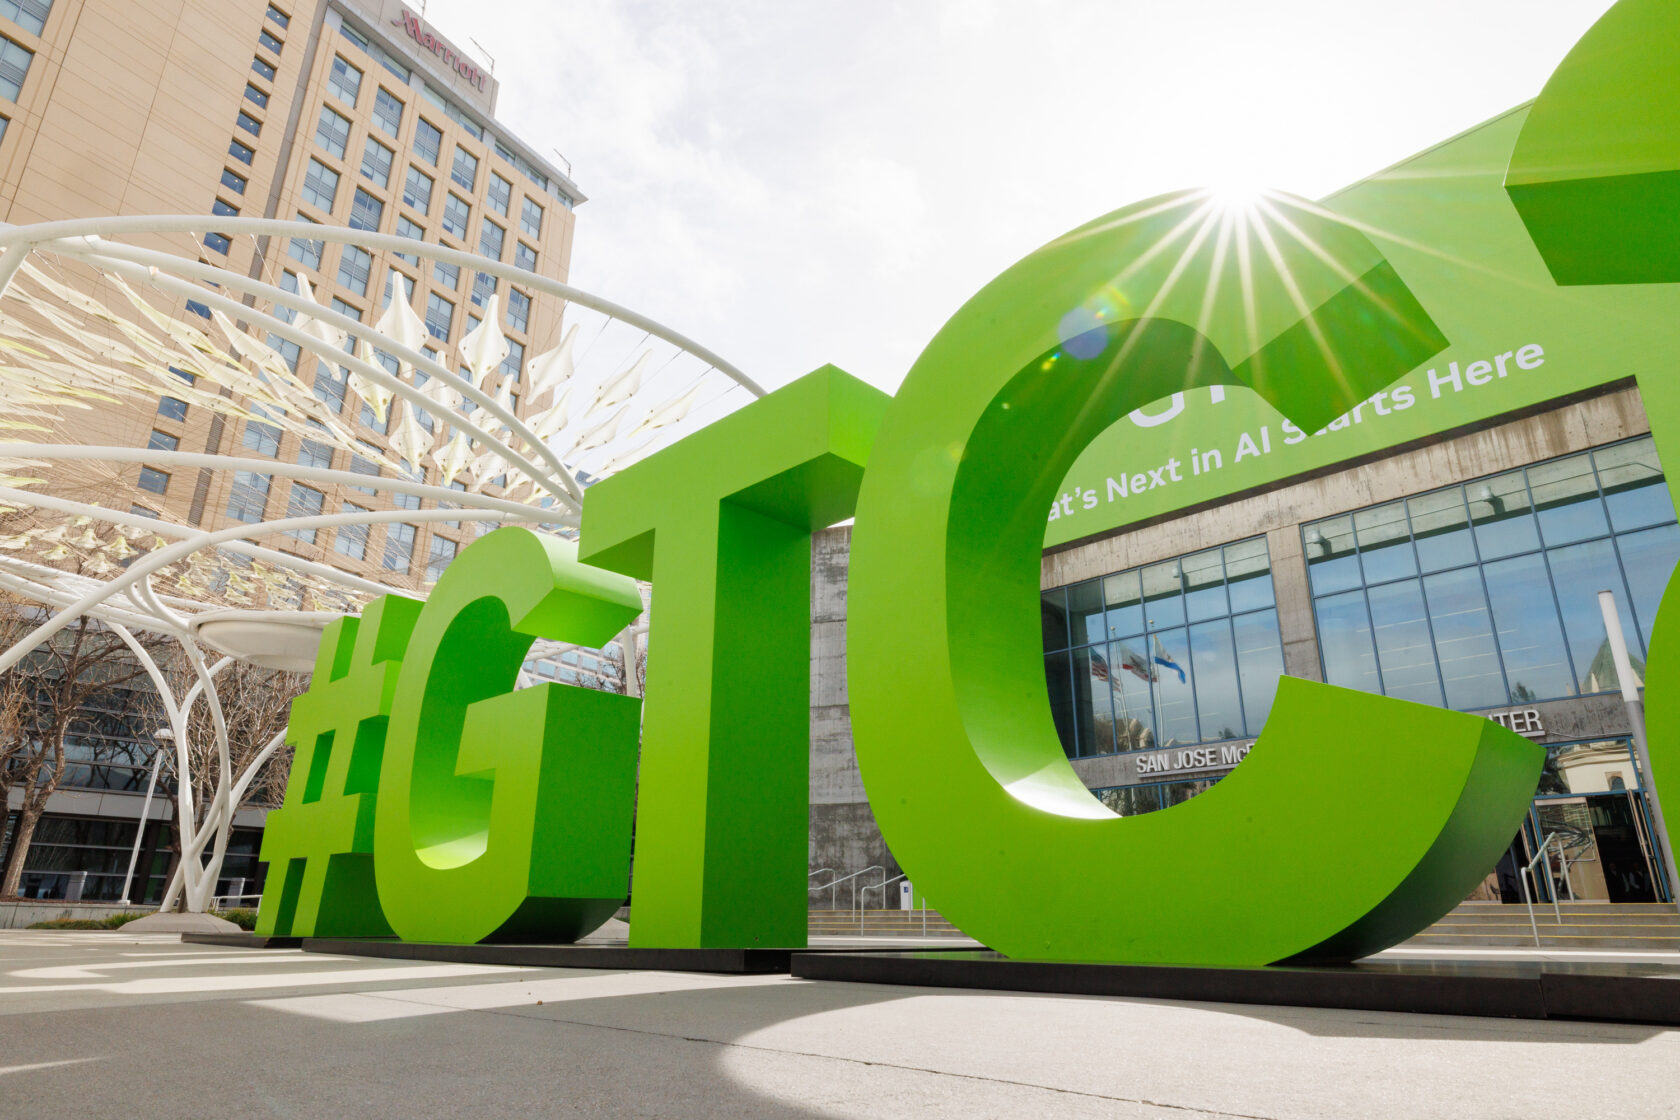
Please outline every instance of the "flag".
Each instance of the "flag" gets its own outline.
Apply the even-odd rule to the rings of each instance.
[[[1154,663],[1176,672],[1181,683],[1185,683],[1187,678],[1183,668],[1174,662],[1157,636],[1154,640]]]
[[[1110,675],[1109,666],[1100,653],[1093,649],[1090,653],[1090,674],[1094,679],[1102,681],[1110,681]]]
[[[1121,667],[1146,682],[1152,682],[1158,679],[1156,674],[1145,657],[1124,644],[1116,643],[1120,651],[1121,659]]]

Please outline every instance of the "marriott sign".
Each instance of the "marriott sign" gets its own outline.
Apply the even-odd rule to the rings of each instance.
[[[481,91],[485,88],[486,75],[478,66],[429,30],[414,13],[404,8],[399,20],[392,20],[393,26],[399,26],[411,36],[417,44],[439,57],[446,66],[450,67]]]

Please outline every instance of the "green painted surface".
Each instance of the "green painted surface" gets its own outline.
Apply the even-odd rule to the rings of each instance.
[[[1046,700],[1040,645],[1039,578],[1044,509],[1085,444],[1131,409],[1192,385],[1251,384],[1305,427],[1322,424],[1437,352],[1445,341],[1359,232],[1308,204],[1279,199],[1244,218],[1205,210],[1197,195],[1148,200],[1069,233],[1014,266],[964,305],[919,358],[885,416],[858,502],[848,592],[848,675],[854,738],[862,776],[883,835],[919,891],[964,931],[1009,955],[1050,959],[1262,964],[1302,954],[1354,956],[1407,937],[1448,911],[1500,856],[1532,796],[1544,752],[1483,719],[1285,678],[1264,734],[1245,764],[1209,793],[1160,813],[1122,819],[1094,800],[1066,761]],[[1208,222],[1207,240],[1230,237],[1232,252],[1205,252],[1195,236]],[[1397,757],[1406,759],[1408,781],[1392,780]],[[1243,237],[1277,252],[1240,251]]]
[[[848,517],[887,396],[832,367],[824,367],[589,489],[583,511],[581,556],[591,563],[655,582],[638,804],[631,942],[639,947],[804,946],[808,825],[811,532]]]
[[[384,596],[369,605],[361,618],[346,617],[330,625],[323,635],[310,688],[292,704],[287,741],[296,748],[282,806],[267,817],[259,858],[269,864],[269,885],[261,899],[256,932],[266,935],[319,936],[391,936],[373,885],[373,832],[382,752],[401,659],[422,604],[399,596]]]
[[[574,940],[598,927],[624,900],[628,887],[639,703],[632,698],[549,683],[513,691],[520,666],[537,636],[599,647],[642,612],[635,581],[579,564],[571,544],[514,526],[497,530],[468,547],[447,569],[416,619],[395,689],[385,748],[374,834],[374,871],[380,903],[392,928],[404,940],[467,943],[490,939]]]

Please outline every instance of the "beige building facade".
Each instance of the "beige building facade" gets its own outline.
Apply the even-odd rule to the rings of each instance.
[[[204,214],[301,220],[370,230],[481,254],[560,280],[567,278],[579,191],[569,178],[495,121],[498,84],[482,62],[395,0],[0,0],[0,99],[0,115],[0,218],[15,224],[104,215]],[[151,236],[135,242],[233,270],[295,292],[304,280],[322,304],[370,325],[383,313],[391,268],[403,276],[439,361],[460,369],[456,344],[482,318],[494,294],[512,353],[481,389],[509,393],[518,415],[530,410],[518,384],[524,361],[558,342],[563,305],[493,278],[410,256],[320,242],[212,234]],[[268,340],[371,450],[363,458],[254,421],[227,421],[163,394],[154,408],[104,406],[74,417],[76,442],[223,454],[371,473],[390,426],[347,389],[342,372],[277,339]],[[206,529],[287,516],[391,508],[391,496],[245,473],[133,465],[64,471],[49,484],[56,493],[147,512]],[[469,522],[326,528],[263,543],[401,587],[431,583],[473,534]],[[202,325],[203,306],[188,301],[174,310],[185,322]],[[439,484],[435,465],[422,481]]]

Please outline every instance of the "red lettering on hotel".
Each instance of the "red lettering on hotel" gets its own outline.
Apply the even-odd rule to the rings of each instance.
[[[438,38],[422,24],[418,17],[405,8],[402,12],[401,19],[393,22],[409,34],[419,46],[432,52],[447,66],[454,70],[480,90],[484,90],[485,76],[481,69]]]

